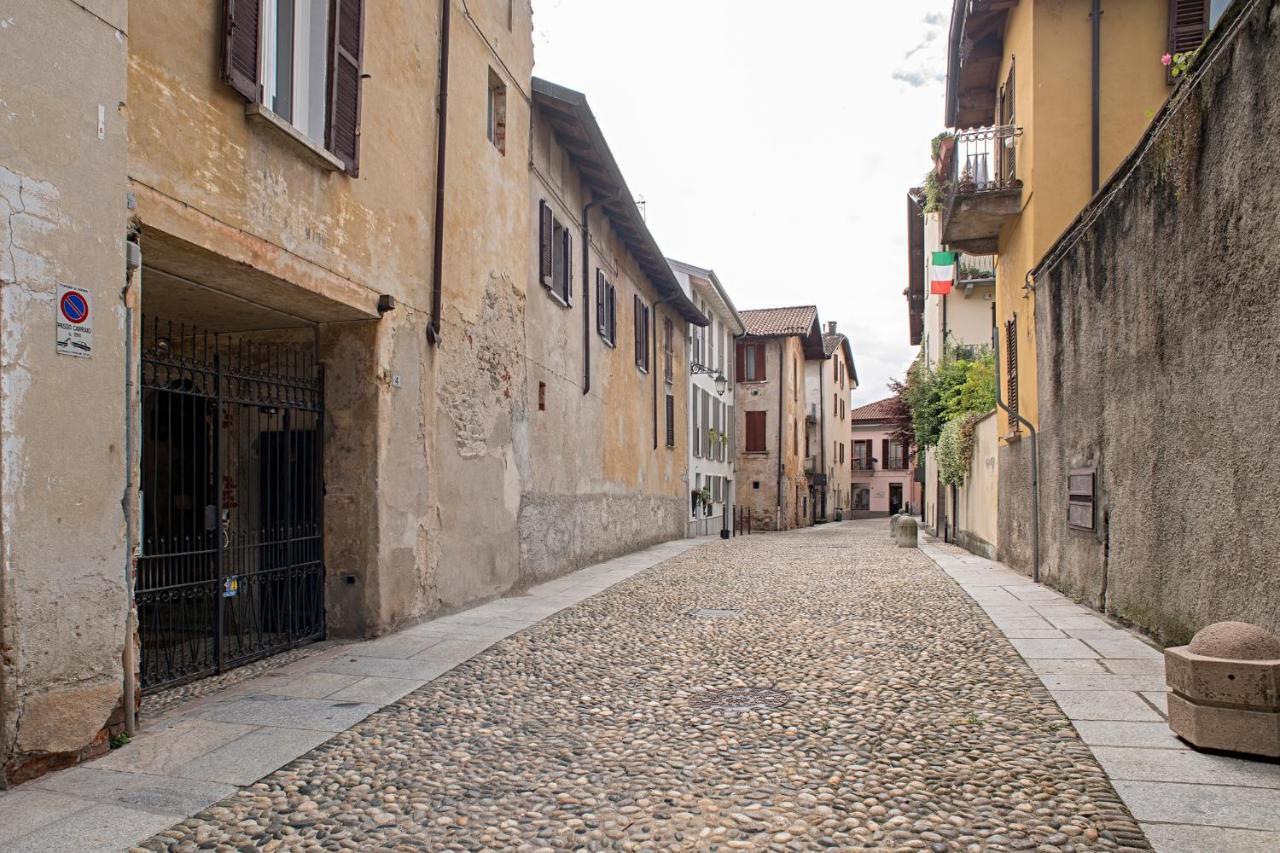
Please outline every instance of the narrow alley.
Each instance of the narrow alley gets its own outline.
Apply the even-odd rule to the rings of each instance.
[[[964,591],[920,551],[894,548],[880,519],[712,543],[695,548],[508,638],[253,785],[145,842],[150,850],[324,848],[371,849],[772,848],[1087,849],[1146,848],[1146,842],[1097,763],[1038,679]]]

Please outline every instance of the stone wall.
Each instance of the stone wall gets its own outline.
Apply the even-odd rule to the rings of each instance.
[[[1236,3],[1203,50],[1195,75],[1178,86],[1136,153],[1104,189],[1101,201],[1051,250],[1036,281],[1041,427],[1042,549],[1046,581],[1171,643],[1185,642],[1198,628],[1220,620],[1242,620],[1280,631],[1280,515],[1280,459],[1271,434],[1280,417],[1280,303],[1275,294],[1280,274],[1280,183],[1274,176],[1280,142],[1280,2]],[[1096,466],[1099,498],[1094,532],[1067,528],[1067,475],[1071,469]],[[1012,484],[1020,477],[1004,453],[1001,479]],[[1001,551],[1006,551],[1008,521],[1002,518]]]

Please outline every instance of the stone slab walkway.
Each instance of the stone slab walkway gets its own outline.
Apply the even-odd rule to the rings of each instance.
[[[316,653],[183,704],[145,723],[132,743],[97,760],[41,778],[0,794],[0,851],[83,852],[124,850],[256,782],[509,636],[605,590],[643,570],[690,550],[708,540],[676,540],[596,565],[530,589],[527,594],[501,599],[369,642],[329,644]]]
[[[757,849],[1031,850],[1062,851],[1149,849],[1094,757],[1032,671],[962,590],[920,551],[893,548],[880,522],[853,522],[792,533],[712,540],[509,637],[272,773],[143,842],[146,850],[370,850]],[[241,710],[201,715],[204,722],[246,726],[264,719]],[[388,661],[419,660],[410,646]]]
[[[926,537],[920,547],[971,596],[1035,672],[1109,776],[1113,784],[1157,851],[1172,853],[1280,851],[1280,764],[1207,754],[1193,750],[1173,735],[1166,722],[1164,661],[1161,653],[1135,634],[1003,565]]]

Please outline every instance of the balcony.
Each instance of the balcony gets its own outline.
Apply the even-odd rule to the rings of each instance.
[[[1017,173],[1017,146],[1023,131],[1019,127],[1008,125],[984,128],[958,133],[939,165],[946,177],[946,191],[942,225],[942,242],[951,248],[974,255],[989,255],[996,252],[998,236],[1002,226],[1020,213],[1022,201],[1022,182]]]
[[[806,421],[811,424],[815,424],[818,423],[818,405],[815,403],[810,403],[806,417]]]
[[[805,458],[804,467],[805,473],[811,476],[819,473],[819,466],[817,456],[809,456]]]
[[[856,458],[853,461],[853,470],[868,472],[874,471],[874,461],[870,461]]]

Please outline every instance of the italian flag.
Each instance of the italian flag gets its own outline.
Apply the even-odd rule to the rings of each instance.
[[[932,255],[930,289],[930,293],[934,295],[945,295],[951,292],[955,281],[957,253],[942,251],[934,251]]]

